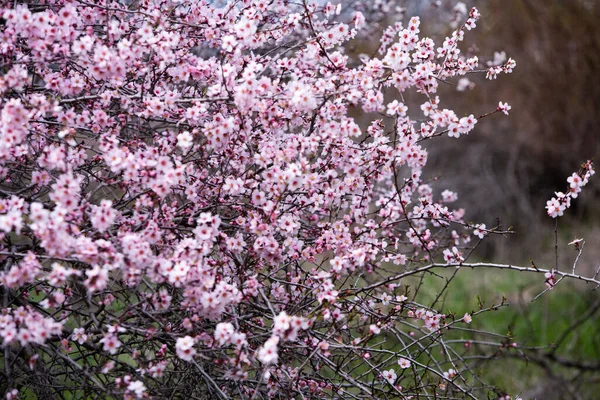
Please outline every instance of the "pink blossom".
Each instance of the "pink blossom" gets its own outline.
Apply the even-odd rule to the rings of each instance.
[[[258,349],[257,354],[257,359],[266,365],[275,364],[278,362],[278,350],[279,336],[272,336],[267,340],[263,346]]]
[[[505,103],[499,102],[497,110],[502,112],[506,115],[510,115],[508,111],[512,108],[511,107],[508,103]]]
[[[474,229],[472,234],[482,239],[487,235],[486,226],[485,224],[477,224]]]
[[[444,373],[443,374],[446,379],[450,380],[454,378],[457,374],[455,370],[453,369],[449,369],[448,371],[444,371]]]
[[[193,143],[193,138],[189,131],[185,131],[177,135],[177,145],[182,148],[183,152],[188,150],[192,147]]]
[[[382,374],[383,378],[391,384],[394,384],[397,378],[397,376],[394,370],[392,369],[388,370],[386,370],[382,372]]]
[[[185,361],[191,361],[197,352],[194,348],[195,342],[193,338],[189,336],[186,336],[182,338],[178,338],[176,342],[176,348],[177,356],[181,359]]]
[[[453,245],[452,249],[445,249],[443,253],[445,261],[448,263],[460,263],[464,261],[464,259],[462,255],[458,249],[454,246]]]
[[[116,219],[118,215],[116,211],[112,207],[112,201],[108,200],[102,200],[99,206],[92,206],[93,210],[91,220],[93,226],[100,232],[105,232],[113,224]]]
[[[373,324],[371,324],[369,328],[369,332],[376,335],[380,333],[381,331],[381,330],[377,325]]]
[[[85,343],[88,339],[88,335],[85,334],[85,329],[83,328],[75,328],[71,336],[72,340],[76,341],[80,344],[81,344]]]
[[[115,334],[110,332],[105,334],[103,338],[98,342],[103,343],[103,350],[111,354],[112,355],[116,354],[119,348],[122,344]]]
[[[230,323],[218,323],[215,329],[215,340],[220,343],[218,344],[222,346],[229,343],[235,331],[233,325]]]
[[[400,359],[399,357],[398,363],[402,369],[406,369],[410,368],[411,364],[411,363],[408,359],[401,357]]]
[[[133,392],[137,399],[138,398],[143,398],[146,391],[146,388],[143,382],[136,380],[137,381],[132,381],[128,384],[127,389],[129,392]]]
[[[546,273],[545,274],[545,284],[548,290],[551,290],[555,286],[557,282],[555,274],[552,272],[548,272]]]

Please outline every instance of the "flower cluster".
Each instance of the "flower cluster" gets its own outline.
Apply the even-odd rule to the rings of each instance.
[[[439,314],[432,310],[427,310],[423,308],[419,308],[414,311],[409,311],[408,316],[412,318],[423,320],[427,329],[431,331],[436,331],[442,327],[443,322],[446,317],[444,314]]]
[[[547,201],[546,206],[547,213],[550,217],[555,218],[563,215],[565,210],[571,206],[571,199],[577,198],[583,187],[587,184],[589,180],[595,173],[592,161],[588,161],[582,165],[580,171],[574,173],[566,179],[570,188],[565,192],[567,193],[559,192],[554,193],[557,196]]]
[[[43,345],[50,337],[60,334],[64,323],[58,322],[51,317],[47,317],[29,307],[19,307],[14,310],[6,309],[0,317],[0,335],[3,340],[3,346],[8,346],[14,342],[18,342],[22,346],[33,344]]]
[[[230,323],[218,323],[215,329],[215,339],[219,344],[221,346],[232,344],[238,348],[247,345],[246,336],[244,333],[235,332],[234,326]]]
[[[189,336],[184,336],[186,337],[181,337],[177,339],[176,344],[176,348],[177,356],[183,360],[187,361],[191,361],[196,353],[194,346],[195,343],[193,338]]]

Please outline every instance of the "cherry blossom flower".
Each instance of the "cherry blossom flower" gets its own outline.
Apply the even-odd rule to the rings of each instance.
[[[278,350],[279,336],[272,336],[267,340],[263,346],[258,349],[257,354],[257,359],[266,365],[275,364],[278,362]]]
[[[554,286],[555,286],[557,282],[555,274],[552,272],[546,272],[545,275],[545,284],[548,290],[552,290]]]
[[[185,131],[177,135],[177,145],[182,148],[182,150],[186,151],[190,149],[192,147],[193,143],[193,138],[189,131]]]
[[[194,339],[189,336],[185,336],[177,339],[176,344],[176,348],[177,356],[181,359],[185,361],[191,361],[195,355],[196,351],[193,346],[195,345]]]
[[[572,241],[568,243],[568,245],[572,245],[574,246],[576,250],[580,250],[579,249],[582,245],[583,242],[584,244],[583,238],[578,238],[580,239],[575,239]]]
[[[445,261],[448,263],[460,263],[464,261],[464,259],[459,251],[456,246],[453,246],[452,249],[445,249],[443,253]]]
[[[118,215],[116,211],[112,207],[112,201],[108,200],[102,200],[100,206],[92,206],[92,214],[91,221],[93,226],[100,232],[105,232],[116,220]]]
[[[401,357],[398,361],[398,365],[403,369],[407,369],[411,367],[411,363],[408,359],[404,358]]]
[[[377,325],[373,324],[371,324],[369,328],[369,332],[372,334],[376,335],[380,333],[381,331],[381,330]]]
[[[103,350],[113,355],[116,354],[119,348],[122,344],[114,333],[109,333],[104,334],[104,336],[99,342],[103,344]]]
[[[472,318],[470,314],[466,313],[465,314],[462,319],[465,323],[470,324],[472,322]]]
[[[454,192],[448,190],[444,190],[441,194],[443,203],[444,202],[449,203],[456,201],[458,199],[458,195]]]
[[[237,44],[237,42],[236,38],[232,35],[228,35],[222,38],[222,47],[225,51],[229,52],[233,51]]]
[[[474,231],[473,229],[473,234],[481,239],[482,239],[487,235],[486,226],[485,224],[477,224],[475,227]]]
[[[230,342],[231,338],[235,331],[233,325],[230,323],[218,323],[215,329],[215,340],[217,340],[221,346],[222,346]]]
[[[507,103],[499,102],[497,110],[502,112],[506,115],[509,115],[509,111],[511,108],[511,106]]]
[[[382,372],[382,375],[388,382],[389,383],[393,385],[397,378],[397,376],[394,370],[392,369],[388,370],[386,370]]]
[[[88,335],[85,334],[85,329],[83,328],[75,328],[71,336],[72,340],[76,341],[80,344],[81,344],[85,343],[88,339]]]
[[[445,378],[449,380],[454,378],[457,374],[455,370],[453,369],[449,369],[448,371],[444,371],[443,375],[444,375]]]
[[[146,388],[143,382],[136,380],[137,381],[132,381],[128,384],[127,389],[129,392],[133,392],[137,399],[138,398],[143,398],[146,391]]]
[[[559,217],[557,216],[562,216],[566,208],[566,204],[561,204],[561,202],[555,198],[550,199],[552,200],[547,201],[546,206],[547,211],[548,215],[554,218]]]
[[[475,83],[471,81],[468,78],[464,77],[460,79],[459,80],[457,84],[456,89],[456,90],[462,92],[467,90],[468,89],[472,89],[475,87]]]

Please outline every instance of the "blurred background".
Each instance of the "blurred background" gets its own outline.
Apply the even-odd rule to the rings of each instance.
[[[482,16],[476,29],[466,33],[461,50],[478,56],[484,63],[506,55],[518,61],[512,75],[502,75],[493,81],[485,80],[485,74],[468,74],[470,82],[462,91],[457,90],[458,80],[440,86],[441,108],[451,108],[460,116],[472,113],[478,116],[496,109],[499,100],[512,105],[509,117],[499,113],[481,120],[471,134],[458,140],[446,137],[426,143],[430,156],[426,175],[440,178],[436,183],[437,189],[451,188],[459,193],[459,205],[467,209],[466,220],[512,228],[516,232],[506,237],[491,237],[474,254],[475,259],[529,266],[532,262],[544,268],[554,268],[555,221],[546,215],[545,204],[558,191],[565,191],[568,186],[566,179],[588,159],[600,159],[600,0],[464,0],[467,9],[476,5]],[[513,352],[499,350],[493,362],[481,364],[481,374],[488,381],[526,399],[600,399],[600,291],[584,283],[563,281],[552,291],[532,301],[545,288],[540,277],[486,270],[462,272],[453,280],[443,310],[463,312],[476,308],[479,299],[492,303],[505,296],[511,306],[474,324],[474,328],[506,334],[528,350]],[[558,264],[560,270],[570,270],[578,253],[568,243],[577,238],[585,238],[585,247],[577,266],[577,273],[593,277],[600,265],[600,177],[597,173],[558,223]],[[404,8],[404,24],[412,14],[421,16],[421,32],[439,43],[453,31],[449,23],[455,18],[457,1],[424,1],[412,0],[389,2],[374,0],[373,8],[379,7],[387,24],[394,23]],[[356,43],[356,52],[374,54],[379,42],[372,41]],[[426,304],[428,295],[434,298],[436,285],[443,286],[443,282],[435,280],[430,283],[434,289],[421,300]],[[424,100],[415,94],[413,107]]]
[[[495,51],[517,60],[517,67],[511,75],[500,76],[496,81],[486,81],[484,75],[469,75],[474,87],[450,96],[449,91],[456,91],[456,86],[444,87],[441,92],[456,103],[446,105],[461,112],[479,115],[494,109],[500,100],[512,105],[509,118],[498,115],[482,120],[473,135],[459,141],[447,138],[431,148],[431,172],[444,171],[444,183],[451,182],[451,187],[456,187],[473,220],[491,223],[498,217],[505,226],[513,226],[516,232],[509,240],[491,242],[487,255],[500,255],[514,262],[522,261],[523,256],[538,256],[554,243],[547,238],[555,222],[545,215],[545,203],[555,192],[567,189],[566,178],[588,159],[599,159],[600,149],[600,1],[570,0],[482,0],[465,2],[467,6],[477,6],[482,15],[478,28],[466,34],[464,50],[471,48],[483,61],[493,61]],[[598,253],[593,254],[600,243],[600,208],[596,206],[600,185],[597,179],[593,179],[560,223],[565,240],[583,236],[587,241],[586,261],[580,267],[591,272],[600,262]],[[455,1],[448,1],[439,6],[446,12],[437,15],[451,14]],[[436,13],[431,6],[425,13]]]

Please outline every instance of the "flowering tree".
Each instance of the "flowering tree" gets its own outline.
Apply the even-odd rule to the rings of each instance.
[[[549,289],[565,276],[599,283],[568,270],[467,263],[473,244],[502,228],[464,222],[464,210],[451,207],[458,195],[448,190],[437,194],[421,174],[427,162],[426,142],[442,135],[458,138],[471,132],[481,118],[511,110],[505,102],[479,116],[458,116],[435,95],[441,82],[454,84],[467,73],[485,73],[490,80],[515,68],[513,59],[487,68],[472,54],[462,55],[459,45],[478,20],[479,11],[457,8],[457,29],[439,45],[420,34],[417,16],[385,29],[377,55],[356,60],[344,52],[344,44],[360,35],[369,14],[315,2],[248,0],[227,2],[142,0],[128,5],[116,1],[10,1],[1,9],[0,200],[2,314],[0,320],[4,367],[2,384],[9,400],[34,394],[40,398],[164,398],[186,396],[193,398],[352,398],[438,396],[474,398],[489,393],[504,397],[502,390],[486,387],[461,351],[471,343],[446,337],[502,303],[446,315],[433,304],[419,304],[415,298],[423,286],[402,285],[403,280],[466,266],[521,270],[544,274]],[[550,216],[560,215],[593,172],[590,164],[569,180],[571,191],[547,203]],[[349,113],[359,108],[373,118],[364,128]],[[408,111],[405,94],[421,98],[421,108]],[[490,346],[514,348],[508,338]]]

